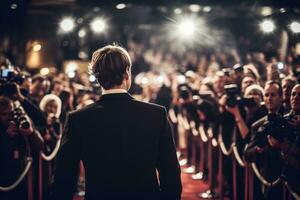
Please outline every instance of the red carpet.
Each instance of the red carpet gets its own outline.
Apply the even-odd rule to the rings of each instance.
[[[208,187],[207,184],[202,181],[196,181],[192,179],[191,178],[190,174],[188,174],[182,173],[182,181],[183,189],[182,196],[182,200],[198,200],[200,199],[198,196],[199,193],[204,191],[209,188]]]
[[[182,200],[197,200],[201,199],[197,196],[198,194],[199,193],[204,191],[208,188],[207,184],[202,181],[196,181],[192,179],[191,178],[189,174],[182,173],[182,179],[183,189],[182,196]],[[81,197],[74,197],[74,200],[83,200],[83,198]]]

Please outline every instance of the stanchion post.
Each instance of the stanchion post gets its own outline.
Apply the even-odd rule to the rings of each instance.
[[[249,191],[248,189],[249,195],[249,200],[254,200],[254,195],[253,197],[254,189],[254,175],[252,169],[249,164],[247,164],[248,168],[248,172],[249,184]]]
[[[41,155],[40,153],[39,158],[38,174],[38,198],[39,200],[43,200],[43,160]]]
[[[245,200],[249,200],[249,183],[250,185],[249,180],[249,168],[247,164],[245,164],[245,186],[244,191],[245,189],[244,198]]]
[[[236,200],[237,200],[237,184],[236,186],[237,182],[237,165],[236,161],[233,156],[235,155],[231,156],[233,157],[232,160],[232,164],[233,168],[232,166],[233,173],[232,171],[233,175],[233,199]]]
[[[208,183],[209,187],[207,191],[204,192],[199,194],[198,196],[201,198],[208,199],[214,199],[218,198],[218,194],[214,191],[212,183],[213,183],[213,165],[212,161],[213,161],[212,155],[213,157],[212,148],[212,140],[213,136],[212,134],[208,134],[208,135],[212,135],[208,137],[208,170],[209,168],[208,177]]]
[[[27,175],[27,194],[28,200],[33,200],[33,166],[31,165]],[[28,158],[26,159],[31,159],[32,161],[32,158]]]
[[[222,200],[223,198],[223,157],[221,148],[219,148],[218,163],[218,181],[219,191],[220,199]]]

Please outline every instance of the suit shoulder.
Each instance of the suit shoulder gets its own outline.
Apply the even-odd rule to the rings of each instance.
[[[86,106],[82,108],[69,112],[68,114],[70,117],[74,117],[76,118],[77,116],[86,115],[84,114],[89,113],[94,110],[95,110],[96,104],[97,103],[93,103],[91,104]]]
[[[267,120],[267,116],[265,116],[261,118],[252,124],[252,128],[254,128],[254,129],[259,127],[260,126]]]
[[[145,102],[139,100],[135,100],[135,98],[133,101],[135,105],[140,106],[142,108],[149,110],[151,110],[159,112],[165,112],[166,110],[167,109],[163,106],[153,103]]]

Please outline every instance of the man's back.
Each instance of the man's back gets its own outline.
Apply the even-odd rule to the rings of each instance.
[[[78,173],[78,161],[83,160],[86,173],[86,199],[157,199],[180,199],[181,190],[180,173],[174,145],[165,109],[157,105],[140,102],[135,100],[127,93],[111,94],[103,95],[100,101],[83,109],[70,114],[58,160],[58,167],[56,171],[54,190],[56,199],[70,199],[76,183],[76,176]],[[160,184],[158,181],[156,170],[158,170]]]

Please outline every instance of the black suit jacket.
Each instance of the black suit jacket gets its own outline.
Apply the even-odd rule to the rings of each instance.
[[[267,145],[262,153],[258,153],[256,149],[258,146],[260,136],[257,134],[259,134],[258,129],[268,120],[266,115],[265,116],[254,123],[251,128],[251,139],[248,146],[246,148],[244,152],[245,160],[248,162],[254,162],[258,164],[261,172],[264,177],[268,180],[273,181],[279,177],[281,173],[283,164],[281,158],[280,153],[281,152]]]
[[[134,199],[145,200],[149,199],[178,200],[180,199],[182,189],[180,175],[180,169],[177,158],[170,125],[168,120],[166,111],[163,107],[153,104],[146,103],[138,101],[133,98],[127,93],[120,93],[103,95],[99,101],[80,110],[70,113],[66,125],[62,143],[58,156],[57,168],[55,173],[55,177],[53,199],[71,200],[76,187],[79,161],[82,160],[85,168],[86,178],[86,200]]]

